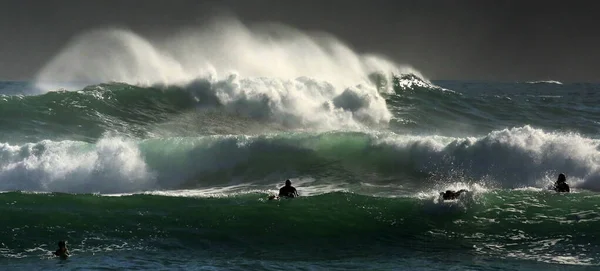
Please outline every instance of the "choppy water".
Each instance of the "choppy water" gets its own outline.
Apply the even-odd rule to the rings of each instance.
[[[180,39],[164,49],[126,31],[91,32],[74,41],[42,70],[34,82],[0,82],[0,191],[8,191],[0,195],[0,263],[7,269],[98,269],[277,270],[281,269],[316,270],[561,270],[597,268],[600,263],[599,235],[600,145],[599,83],[429,81],[417,72],[373,56],[357,55],[334,40],[316,41],[303,34],[291,31],[266,45],[252,30],[234,25],[227,29],[246,34],[232,37],[214,31]],[[202,58],[213,65],[207,74],[194,73],[193,60],[177,55],[208,35],[214,40],[253,45],[253,58],[243,48],[214,46],[213,50],[230,50],[225,59]],[[265,201],[287,179],[291,179],[302,196],[294,200]],[[559,172],[565,172],[574,193],[560,195],[548,190]],[[50,256],[59,239],[66,239],[73,256],[64,262]],[[467,189],[471,192],[455,202],[441,202],[437,194],[448,189]],[[255,56],[269,54],[269,61],[257,66]],[[224,72],[227,63],[238,68],[235,72]],[[195,48],[194,61],[206,49]],[[80,60],[79,55],[89,55],[89,61]],[[104,53],[121,56],[106,59]]]

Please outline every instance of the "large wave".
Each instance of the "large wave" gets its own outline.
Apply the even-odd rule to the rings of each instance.
[[[0,96],[0,126],[4,127],[4,133],[0,133],[0,142],[35,142],[45,139],[58,140],[67,139],[93,142],[109,131],[140,138],[224,134],[256,134],[286,131],[308,130],[312,131],[386,129],[400,133],[417,134],[422,133],[461,137],[486,134],[494,130],[525,125],[551,130],[574,131],[593,137],[598,133],[595,85],[585,85],[586,95],[565,95],[573,86],[536,86],[529,84],[495,84],[499,89],[489,94],[485,92],[488,84],[468,84],[441,82],[443,88],[456,89],[461,92],[449,91],[432,85],[412,75],[404,75],[393,78],[394,94],[362,94],[362,86],[349,88],[338,94],[334,86],[328,82],[302,77],[290,81],[264,77],[248,79],[237,76],[214,82],[201,78],[183,86],[165,86],[143,87],[121,83],[110,83],[89,86],[77,91],[54,91],[40,95],[28,96],[18,95]],[[9,91],[27,88],[26,84],[14,86],[8,84]],[[377,75],[372,74],[372,82],[382,82]]]
[[[414,84],[425,87],[431,85],[419,72],[407,66],[401,66],[381,57],[358,54],[332,36],[323,34],[308,34],[286,26],[275,24],[265,24],[250,28],[231,18],[216,20],[197,29],[188,29],[161,41],[150,41],[130,31],[115,29],[94,30],[78,36],[40,71],[36,79],[37,85],[43,91],[59,89],[79,89],[86,85],[117,81],[133,85],[150,86],[180,86],[202,92],[203,97],[209,96],[230,110],[255,118],[268,119],[286,126],[314,128],[356,128],[366,121],[370,123],[383,124],[388,122],[391,115],[380,92],[393,93],[395,84],[404,87],[410,87]],[[394,75],[412,74],[416,79],[394,80]]]
[[[192,188],[236,187],[235,191],[272,189],[285,178],[311,180],[306,186],[319,186],[322,192],[345,189],[361,193],[361,184],[388,185],[384,190],[412,194],[447,187],[456,183],[475,184],[492,188],[548,187],[558,172],[566,172],[573,187],[600,191],[600,160],[599,141],[572,134],[551,133],[525,126],[525,127],[495,131],[481,138],[459,138],[436,136],[407,136],[390,133],[358,133],[286,134],[255,136],[232,135],[185,138],[153,139],[138,141],[115,137],[107,137],[95,143],[68,141],[45,141],[22,145],[0,144],[0,190],[17,190],[114,193]]]

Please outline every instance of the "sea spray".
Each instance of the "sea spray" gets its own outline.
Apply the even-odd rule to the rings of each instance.
[[[47,90],[66,89],[74,90],[93,83],[120,82],[142,86],[177,86],[193,91],[193,99],[206,101],[207,98],[225,107],[226,111],[257,119],[275,122],[289,128],[330,129],[355,129],[363,127],[363,123],[384,125],[389,122],[391,115],[380,92],[393,93],[395,87],[408,88],[417,81],[427,82],[418,72],[408,67],[402,67],[380,57],[357,54],[333,37],[315,36],[281,25],[273,25],[250,28],[231,18],[217,20],[198,29],[187,30],[163,43],[149,41],[129,31],[109,29],[92,31],[75,38],[69,45],[42,69],[36,79],[38,88]],[[415,78],[394,78],[409,73]],[[373,81],[373,74],[378,74],[377,83]],[[428,87],[429,82],[417,86]]]
[[[213,78],[217,80],[224,80],[232,74],[238,74],[243,78],[264,77],[291,80],[301,77],[307,77],[330,82],[341,92],[346,88],[361,84],[371,84],[369,77],[374,71],[380,73],[391,82],[391,74],[414,74],[422,78],[419,72],[408,66],[401,66],[381,57],[372,55],[360,55],[332,36],[312,35],[290,27],[277,24],[272,24],[249,27],[233,18],[217,18],[211,22],[198,27],[185,30],[161,41],[150,41],[130,31],[121,29],[104,29],[89,31],[76,37],[39,72],[36,80],[39,87],[46,90],[80,88],[86,85],[113,81],[146,86],[154,84],[179,85],[201,78]],[[391,87],[384,91],[391,92]]]

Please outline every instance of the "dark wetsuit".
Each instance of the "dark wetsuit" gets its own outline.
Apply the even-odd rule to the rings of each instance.
[[[296,189],[292,186],[283,186],[285,187],[281,187],[279,191],[279,197],[287,197],[291,198],[299,196],[298,195],[298,193]]]
[[[563,182],[559,183],[557,183],[554,188],[555,191],[558,192],[570,192],[570,189],[567,183]]]
[[[55,257],[56,256],[58,256],[62,258],[62,259],[66,259],[70,255],[68,251],[68,250],[65,249],[63,252],[60,248],[58,249],[54,252]]]
[[[444,193],[439,193],[441,194],[443,199],[446,200],[451,200],[456,199],[459,197],[462,192],[468,192],[468,191],[463,189],[456,192],[449,190]]]

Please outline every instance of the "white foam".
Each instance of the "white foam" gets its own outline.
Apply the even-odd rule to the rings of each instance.
[[[138,149],[133,142],[120,138],[105,138],[94,144],[88,144],[80,142],[66,141],[57,142],[45,141],[17,146],[4,143],[0,145],[0,174],[0,190],[20,190],[85,193],[98,192],[105,193],[140,190],[150,186],[154,178],[141,157]]]
[[[323,34],[310,34],[279,24],[271,24],[249,27],[232,18],[220,18],[200,27],[187,29],[163,39],[151,41],[127,30],[119,29],[103,29],[86,32],[70,41],[68,45],[40,70],[36,78],[37,87],[46,91],[60,89],[74,90],[90,84],[116,81],[143,86],[156,85],[189,85],[198,80],[207,80],[210,84],[210,92],[231,111],[252,117],[263,118],[296,128],[335,129],[356,129],[361,127],[355,120],[378,124],[386,124],[392,116],[379,92],[392,92],[391,75],[411,74],[424,78],[419,72],[406,65],[399,65],[379,56],[358,54],[334,37]],[[415,84],[427,86],[431,85],[427,79],[401,80],[402,86]],[[385,87],[376,86],[370,77],[374,73],[380,74],[386,82]]]
[[[600,140],[586,138],[577,134],[567,133],[548,132],[528,126],[521,127],[494,131],[483,137],[472,137],[462,138],[435,136],[380,136],[377,144],[388,145],[397,150],[399,159],[405,155],[406,151],[410,150],[410,162],[423,172],[446,172],[459,171],[473,181],[479,182],[483,180],[493,187],[513,188],[532,187],[544,188],[555,181],[558,173],[563,172],[567,175],[570,186],[599,191],[600,187]]]
[[[562,85],[563,83],[559,81],[553,80],[544,80],[540,81],[530,81],[525,83],[532,84],[551,84]]]
[[[225,80],[214,83],[210,90],[215,97],[231,113],[244,115],[256,119],[275,122],[286,127],[297,128],[310,128],[314,130],[351,129],[361,129],[364,124],[386,125],[391,118],[391,113],[387,108],[386,101],[380,95],[374,87],[364,86],[351,87],[344,89],[339,89],[328,83],[303,77],[292,80],[287,80],[261,77],[263,78],[243,79],[233,75]]]
[[[464,189],[470,192],[469,193],[471,198],[476,194],[481,194],[492,190],[484,185],[486,184],[474,183],[454,182],[450,182],[446,183],[442,182],[433,186],[433,188],[423,191],[419,191],[412,196],[421,199],[433,199],[437,202],[439,199],[440,193],[448,190],[457,191]]]

